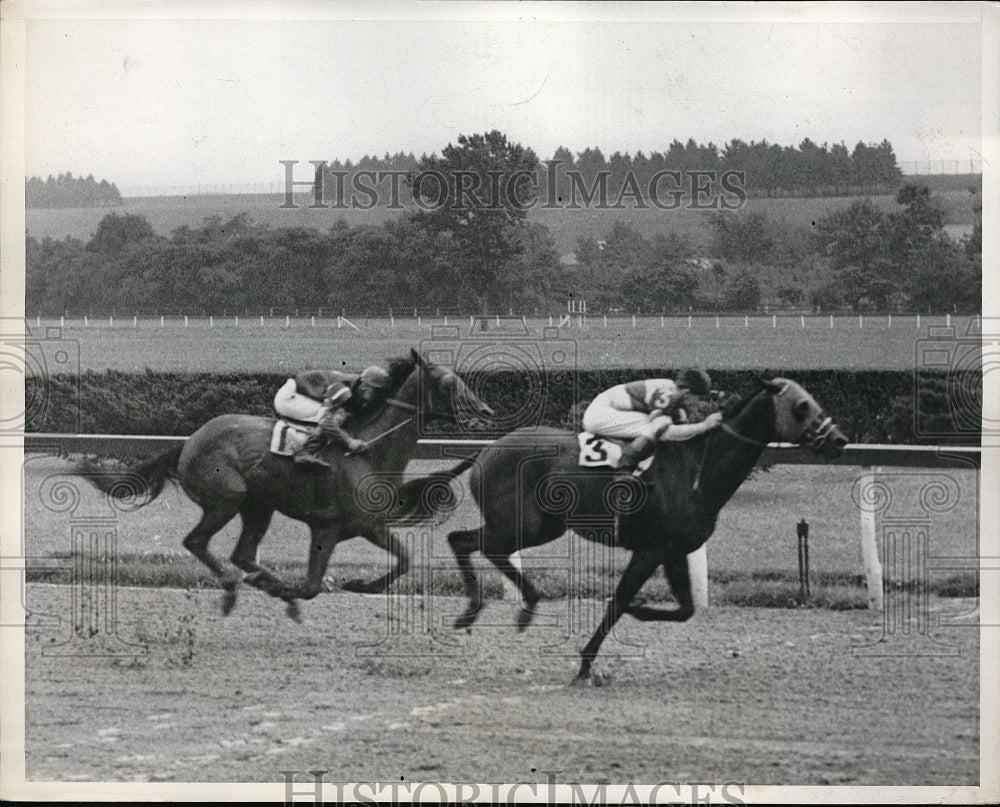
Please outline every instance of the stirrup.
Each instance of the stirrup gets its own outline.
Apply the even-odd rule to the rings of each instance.
[[[304,465],[315,468],[331,468],[330,463],[323,459],[315,455],[307,453],[301,453],[294,456],[294,462],[298,465]]]

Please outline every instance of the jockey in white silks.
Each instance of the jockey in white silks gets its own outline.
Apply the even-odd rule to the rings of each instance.
[[[295,457],[295,463],[326,467],[330,465],[319,455],[328,444],[337,445],[352,453],[365,452],[367,444],[347,433],[341,426],[349,414],[367,409],[378,404],[388,393],[390,382],[388,373],[381,367],[374,365],[367,368],[359,375],[333,371],[312,370],[303,372],[288,380],[278,391],[274,400],[274,409],[279,416],[305,424],[314,424],[313,432]]]
[[[711,380],[703,369],[687,369],[682,372],[676,381],[660,378],[638,380],[617,385],[606,390],[593,399],[583,415],[582,425],[585,430],[599,436],[632,441],[624,447],[619,467],[633,467],[651,454],[659,440],[681,441],[689,439],[717,427],[722,421],[722,413],[714,412],[700,423],[676,423],[665,412],[682,394],[689,393],[705,399],[711,394]]]

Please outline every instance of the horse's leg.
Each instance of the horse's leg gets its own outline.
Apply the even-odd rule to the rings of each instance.
[[[271,507],[248,502],[240,511],[243,523],[243,529],[230,558],[234,565],[246,573],[243,581],[273,596],[278,596],[275,591],[283,582],[271,571],[258,562],[258,548],[270,524],[274,511]],[[236,585],[228,589],[224,598],[223,613],[227,615],[235,604],[236,596]]]
[[[220,561],[208,551],[208,544],[211,538],[225,526],[237,513],[239,509],[237,505],[231,502],[223,501],[215,504],[211,509],[203,505],[203,514],[198,524],[188,534],[183,540],[183,545],[189,551],[210,570],[228,592],[229,585],[235,585],[234,581],[227,575]]]
[[[480,548],[480,529],[451,531],[448,536],[448,541],[455,556],[465,587],[468,600],[466,611],[457,618],[454,624],[455,629],[464,628],[469,631],[484,606],[482,594],[471,559],[471,553]]]
[[[692,594],[687,555],[679,552],[676,557],[668,556],[664,561],[664,571],[671,589],[678,602],[678,607],[671,609],[662,609],[641,605],[627,606],[624,612],[641,621],[675,621],[684,622],[691,618],[695,611]]]
[[[383,522],[370,531],[362,533],[370,542],[384,550],[396,559],[395,566],[388,571],[385,575],[370,582],[359,579],[348,581],[342,586],[345,590],[356,593],[384,593],[393,582],[408,571],[410,562],[408,553],[404,544]]]
[[[582,660],[580,669],[576,678],[577,682],[591,678],[591,668],[602,643],[634,597],[660,564],[662,558],[656,550],[649,550],[634,553],[623,573],[615,592],[606,610],[603,620],[581,653]]]
[[[272,595],[280,597],[289,603],[288,615],[297,618],[298,606],[293,600],[300,599],[311,600],[323,590],[323,579],[332,553],[335,547],[344,537],[344,531],[334,523],[322,522],[309,525],[311,532],[307,575],[306,580],[296,586],[288,584],[280,584],[271,591]]]
[[[534,609],[540,599],[536,589],[531,582],[524,574],[522,569],[509,557],[493,557],[489,558],[499,570],[503,572],[519,590],[522,598],[522,603],[516,619],[516,624],[519,631],[524,631],[530,624],[535,614]]]

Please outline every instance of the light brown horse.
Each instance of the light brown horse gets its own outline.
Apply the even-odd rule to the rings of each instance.
[[[540,595],[512,557],[514,552],[551,542],[566,532],[570,514],[617,521],[617,529],[585,532],[583,538],[620,545],[633,553],[600,624],[583,650],[577,681],[587,680],[602,642],[623,613],[640,620],[686,621],[695,613],[688,569],[688,554],[699,548],[714,532],[719,512],[750,474],[768,442],[785,441],[807,446],[828,460],[841,455],[848,440],[807,391],[791,379],[761,380],[761,389],[739,401],[726,414],[721,427],[685,442],[659,442],[652,464],[639,479],[625,472],[579,467],[577,434],[557,429],[516,430],[448,470],[410,481],[399,490],[402,516],[433,518],[433,503],[449,501],[447,495],[430,494],[472,466],[470,488],[484,518],[481,528],[453,531],[448,538],[465,583],[468,600],[467,610],[456,619],[455,627],[470,629],[485,605],[470,555],[479,551],[519,588],[523,604],[516,623],[522,631],[531,623]],[[643,585],[661,565],[679,607],[661,610],[631,602]]]
[[[168,480],[177,482],[189,498],[204,510],[200,521],[183,540],[184,546],[212,571],[224,589],[223,614],[229,614],[235,604],[240,579],[288,603],[287,615],[299,621],[299,599],[313,599],[322,589],[324,575],[336,544],[359,535],[396,557],[396,564],[387,574],[370,582],[355,580],[345,583],[344,588],[355,592],[381,592],[408,570],[409,559],[405,548],[386,526],[387,508],[378,505],[389,500],[415,450],[421,423],[429,419],[488,416],[494,413],[452,370],[425,360],[417,351],[390,364],[390,399],[365,418],[346,421],[349,432],[371,444],[366,454],[332,456],[330,470],[305,469],[290,458],[270,453],[274,418],[234,414],[218,416],[201,427],[182,445],[118,474],[91,474],[83,464],[77,470],[99,488],[115,498],[144,498],[143,506],[157,497]],[[258,549],[275,511],[308,524],[311,532],[306,580],[295,583],[286,582],[257,562]],[[208,547],[210,539],[238,514],[243,528],[230,560],[243,574],[227,570]]]

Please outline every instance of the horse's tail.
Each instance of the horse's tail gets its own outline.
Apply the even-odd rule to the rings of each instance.
[[[144,499],[136,505],[142,506],[156,499],[162,491],[167,481],[177,482],[178,462],[183,446],[176,446],[150,459],[119,472],[104,470],[92,462],[84,461],[77,464],[75,473],[86,478],[101,491],[116,499],[136,499],[140,497]]]
[[[435,472],[427,476],[409,481],[402,485],[397,492],[397,502],[390,518],[417,522],[428,520],[444,509],[455,505],[454,496],[449,483],[476,463],[478,455],[463,460],[448,470]]]

